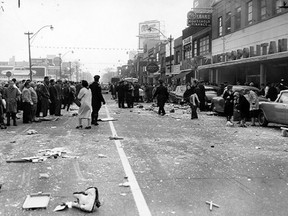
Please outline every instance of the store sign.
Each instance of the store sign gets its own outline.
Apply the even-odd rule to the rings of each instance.
[[[149,62],[146,67],[146,70],[151,73],[156,73],[159,69],[159,67],[157,63],[155,62]]]
[[[286,38],[284,39],[279,39],[277,45],[276,41],[270,41],[270,43],[265,43],[259,44],[255,46],[246,47],[244,48],[235,50],[230,52],[222,53],[217,55],[213,55],[213,63],[225,62],[230,61],[257,56],[260,56],[272,54],[279,52],[283,52],[288,50],[287,44],[287,40]]]
[[[187,26],[193,26],[204,27],[211,26],[212,22],[212,13],[197,13],[193,11],[189,11],[187,15]]]
[[[192,42],[192,36],[190,36],[184,39],[183,40],[182,42],[183,46],[187,44],[193,43]]]

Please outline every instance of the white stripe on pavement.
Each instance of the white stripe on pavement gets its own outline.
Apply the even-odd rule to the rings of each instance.
[[[145,199],[139,186],[135,176],[130,165],[126,155],[122,147],[121,148],[121,144],[120,140],[115,140],[115,144],[123,166],[125,173],[128,178],[131,190],[137,207],[140,216],[151,216],[151,213]],[[109,121],[110,129],[111,127],[112,136],[117,136],[117,133],[115,129],[114,125],[112,121]],[[110,117],[109,111],[106,104],[105,108],[108,119]]]

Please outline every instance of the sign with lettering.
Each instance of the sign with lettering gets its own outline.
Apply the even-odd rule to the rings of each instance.
[[[157,63],[155,62],[149,62],[146,67],[146,70],[151,73],[156,73],[159,69],[159,67]]]
[[[193,26],[204,27],[211,26],[212,20],[212,13],[197,13],[193,11],[189,11],[187,15],[187,26]]]
[[[255,46],[246,47],[228,52],[215,55],[213,55],[213,63],[225,62],[230,61],[257,56],[262,56],[272,54],[279,52],[283,52],[288,50],[287,44],[287,40],[286,38],[284,39],[279,39],[277,45],[276,41],[270,41],[270,43],[266,43],[258,44]]]

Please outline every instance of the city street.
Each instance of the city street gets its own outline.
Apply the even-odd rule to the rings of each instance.
[[[0,193],[0,215],[7,216],[24,215],[89,215],[77,209],[67,209],[61,212],[53,211],[58,204],[69,201],[74,201],[73,192],[82,191],[89,187],[97,187],[99,191],[99,199],[102,205],[91,215],[108,216],[159,216],[174,215],[185,216],[190,215],[201,216],[212,215],[222,216],[287,215],[288,185],[288,137],[281,137],[280,126],[272,124],[265,128],[259,126],[243,128],[237,126],[236,121],[234,127],[225,127],[226,119],[221,116],[210,115],[206,112],[199,113],[199,119],[191,120],[187,110],[175,107],[175,113],[169,113],[169,105],[166,106],[167,116],[158,116],[156,112],[151,110],[151,103],[141,103],[145,108],[120,109],[110,95],[104,95],[107,103],[100,110],[99,119],[112,118],[116,121],[102,121],[90,130],[85,129],[77,130],[78,118],[72,114],[78,112],[73,104],[74,110],[67,112],[62,110],[63,114],[59,119],[24,125],[20,119],[17,127],[11,126],[6,130],[0,130],[0,184],[3,184]],[[42,149],[64,148],[65,157],[49,158],[42,162],[5,163],[8,160],[34,156]],[[37,192],[50,193],[50,201],[46,209],[28,210],[22,209],[26,196]],[[205,202],[210,201],[217,205],[210,210],[210,205]],[[128,180],[128,188],[120,185]],[[114,140],[108,138],[117,137],[124,139]],[[37,133],[28,135],[34,129]],[[41,174],[48,174],[45,179]]]

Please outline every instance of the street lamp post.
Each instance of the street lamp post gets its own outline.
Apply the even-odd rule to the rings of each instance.
[[[46,25],[42,27],[33,35],[33,33],[28,31],[29,32],[23,33],[28,36],[28,43],[29,59],[29,70],[30,80],[32,81],[33,76],[32,71],[31,55],[31,39],[35,38],[36,36],[43,28],[50,27],[50,28],[52,31],[54,27],[51,25]]]

